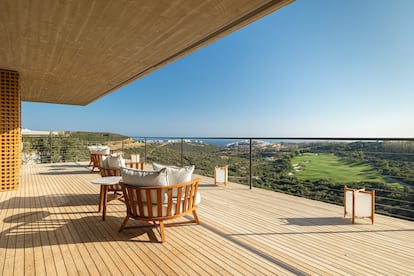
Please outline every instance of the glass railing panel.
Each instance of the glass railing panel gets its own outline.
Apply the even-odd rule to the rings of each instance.
[[[122,151],[125,138],[119,135],[101,134],[103,135],[93,135],[86,133],[81,133],[77,132],[73,133],[69,132],[65,132],[57,135],[41,136],[22,136],[22,142],[23,146],[22,151],[22,160],[23,164],[38,163],[74,162],[79,161],[86,161],[90,159],[88,148],[90,146],[100,145],[109,147],[114,151]]]
[[[228,165],[229,170],[229,181],[275,191],[340,205],[343,204],[343,189],[344,185],[354,188],[376,189],[376,212],[406,219],[414,219],[414,140],[376,139],[377,140],[359,139],[348,140],[344,139],[270,138],[198,138],[164,137],[125,137],[117,135],[96,135],[73,133],[66,133],[62,135],[55,135],[35,137],[23,137],[23,163],[47,163],[81,161],[89,161],[88,145],[107,145],[115,152],[123,151],[125,159],[130,159],[131,154],[140,154],[140,160],[149,163],[156,162],[161,164],[178,166],[195,165],[197,174],[214,177],[214,166]]]
[[[414,216],[414,194],[413,189],[414,169],[413,141],[354,140],[350,141],[341,139],[337,140],[331,139],[325,141],[321,140],[291,141],[268,141],[270,145],[257,143],[253,147],[253,161],[252,178],[253,186],[336,204],[343,204],[343,189],[344,185],[357,188],[375,189],[377,195],[376,199],[377,213],[387,214],[411,220]]]
[[[229,180],[238,183],[247,183],[248,179],[247,176],[249,172],[248,159],[245,158],[246,152],[240,144],[241,140],[239,139],[221,139],[205,138],[203,139],[190,139],[185,143],[184,152],[184,164],[187,165],[193,164],[196,168],[195,172],[198,174],[213,177],[214,175],[214,168],[217,166],[228,166],[229,176]]]

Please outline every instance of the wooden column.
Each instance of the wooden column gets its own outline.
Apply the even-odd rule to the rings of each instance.
[[[21,159],[21,147],[22,143],[21,132],[21,97],[19,87],[19,73],[12,71],[0,69],[0,146],[1,150],[0,161],[0,191],[14,190],[19,188],[20,181]]]

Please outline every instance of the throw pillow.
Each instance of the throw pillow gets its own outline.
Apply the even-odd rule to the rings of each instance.
[[[102,156],[102,158],[100,166],[105,169],[116,169],[120,168],[125,167],[125,161],[121,156],[117,156],[109,155],[107,156]]]
[[[191,181],[193,172],[195,168],[195,165],[182,167],[170,166],[164,165],[156,163],[153,163],[153,169],[155,170],[159,170],[165,168],[167,169],[167,175],[168,185],[173,185]]]
[[[144,171],[138,170],[131,168],[121,168],[122,181],[127,184],[139,186],[168,186],[167,177],[167,173],[166,168],[158,171]]]
[[[136,186],[142,186],[146,187],[151,186],[168,186],[167,179],[167,173],[165,168],[159,171],[143,171],[125,167],[121,169],[122,181],[126,184]],[[151,194],[151,202],[155,203],[157,199],[157,191],[152,189]],[[141,198],[143,202],[147,202],[146,193],[143,191],[141,191]],[[162,200],[164,203],[167,202],[166,195],[166,191],[162,191]]]

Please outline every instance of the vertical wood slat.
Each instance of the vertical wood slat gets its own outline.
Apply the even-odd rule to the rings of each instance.
[[[151,193],[151,189],[147,189],[145,190],[146,194],[146,198],[147,202],[146,201],[148,214],[149,217],[153,217],[152,207],[153,201],[152,203]],[[142,212],[141,214],[143,214]]]
[[[168,191],[168,201],[167,214],[166,213],[167,216],[171,216],[174,214],[172,214],[173,198],[173,188],[169,188]],[[157,204],[162,204],[161,202]],[[176,214],[178,214],[177,212]],[[162,215],[164,215],[163,213]]]
[[[162,192],[165,192],[161,189],[156,189],[157,195],[157,214],[158,216],[162,216],[163,215],[162,208],[163,207],[162,204],[163,203],[162,196]],[[151,208],[152,210],[152,206],[147,206],[147,208]]]
[[[143,212],[143,203],[141,197],[141,192],[143,192],[139,189],[138,188],[135,192],[135,198],[133,197],[132,196],[130,202],[132,207],[133,208],[127,210],[131,210],[132,209],[132,214],[136,215],[144,213]],[[130,188],[128,188],[129,190],[129,194],[134,195],[134,191]],[[138,206],[139,212],[138,214],[135,202],[137,202]]]
[[[183,205],[183,210],[186,210],[188,205],[189,189],[188,187],[185,187],[185,195]]]
[[[175,212],[176,214],[180,212],[181,207],[182,195],[182,187],[178,187],[177,194],[176,210]]]
[[[0,69],[0,137],[0,148],[1,152],[0,159],[0,191],[15,190],[19,188],[20,182],[21,158],[21,145],[22,141],[21,136],[21,95],[19,87],[19,76],[18,72]]]

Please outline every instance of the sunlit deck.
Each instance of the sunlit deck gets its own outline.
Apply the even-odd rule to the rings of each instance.
[[[112,274],[116,275],[159,274],[234,274],[256,275],[261,274],[309,274],[336,275],[347,274],[360,275],[364,274],[379,275],[414,275],[414,222],[377,215],[374,226],[367,220],[358,220],[356,225],[350,224],[350,219],[342,219],[343,207],[258,189],[249,190],[246,186],[230,183],[227,187],[211,185],[213,179],[203,178],[201,189],[202,201],[198,212],[201,224],[166,228],[167,243],[162,244],[155,241],[160,239],[157,231],[133,229],[118,233],[118,229],[124,217],[124,207],[121,201],[113,201],[108,204],[107,221],[102,221],[101,214],[97,212],[99,188],[89,182],[100,175],[88,171],[85,164],[72,163],[67,164],[29,165],[23,167],[21,190],[0,193],[0,275],[39,275]]]

